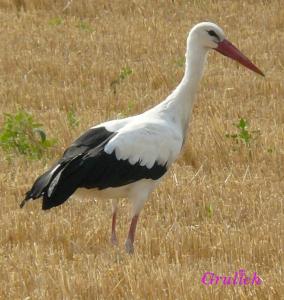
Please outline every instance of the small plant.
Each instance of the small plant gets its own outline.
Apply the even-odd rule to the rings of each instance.
[[[59,17],[55,17],[51,19],[50,19],[48,23],[49,23],[49,25],[53,26],[57,26],[62,24],[63,23],[63,19]]]
[[[76,115],[74,110],[73,109],[67,112],[67,120],[69,127],[74,128],[78,127],[79,125],[79,121]]]
[[[175,62],[178,67],[184,67],[186,59],[185,60],[185,56],[181,57],[180,58],[175,61],[177,62]]]
[[[13,152],[17,152],[21,154],[26,155],[32,159],[37,159],[41,158],[44,153],[48,148],[52,147],[55,143],[55,139],[48,139],[44,130],[42,124],[35,122],[33,116],[28,113],[24,111],[20,111],[15,114],[5,114],[4,123],[3,127],[0,131],[0,147],[5,151],[9,153]]]
[[[129,67],[127,66],[123,68],[122,69],[119,75],[119,79],[122,80],[123,80],[128,77],[128,76],[132,74],[132,69]]]
[[[133,101],[129,100],[127,104],[127,108],[129,114],[130,111],[131,113],[135,105],[135,101]]]
[[[127,67],[122,68],[120,72],[120,73],[116,79],[112,81],[110,85],[113,90],[114,94],[116,94],[116,86],[119,84],[134,72],[132,70],[130,67],[126,66]]]
[[[211,218],[213,215],[213,207],[211,203],[210,203],[206,205],[205,208],[206,212],[208,217]]]
[[[93,29],[91,25],[86,21],[84,21],[80,20],[77,26],[79,29],[90,32],[94,30]]]
[[[259,133],[259,131],[250,131],[249,128],[248,122],[246,119],[242,118],[241,118],[237,124],[234,124],[237,129],[238,129],[238,133],[230,134],[228,134],[224,135],[228,138],[231,138],[237,142],[235,143],[241,142],[245,144],[245,145],[249,145],[255,134]]]

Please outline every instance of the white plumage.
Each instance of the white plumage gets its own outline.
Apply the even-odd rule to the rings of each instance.
[[[134,235],[139,214],[150,194],[174,161],[178,156],[184,143],[188,123],[190,119],[196,91],[203,72],[203,67],[209,50],[213,49],[238,61],[250,69],[262,75],[264,74],[254,65],[236,48],[225,39],[222,29],[213,23],[203,22],[195,26],[191,31],[187,40],[186,63],[184,76],[177,87],[162,103],[139,115],[103,123],[91,128],[76,140],[64,153],[62,157],[46,172],[37,179],[21,204],[21,208],[30,199],[43,198],[43,209],[47,209],[61,204],[76,192],[88,191],[97,197],[113,199],[112,235],[111,239],[113,243],[117,243],[115,227],[116,223],[117,198],[129,198],[132,203],[132,219],[127,239],[125,244],[127,252],[133,252]]]
[[[152,168],[155,162],[161,165],[165,165],[170,166],[172,162],[176,159],[181,149],[183,137],[180,131],[176,127],[174,123],[158,118],[158,116],[144,114],[146,115],[141,115],[131,120],[121,128],[117,130],[118,134],[108,142],[104,149],[106,153],[110,154],[114,151],[117,159],[128,160],[132,165],[138,162],[141,166],[145,166],[150,169]],[[107,124],[105,129],[108,129]]]

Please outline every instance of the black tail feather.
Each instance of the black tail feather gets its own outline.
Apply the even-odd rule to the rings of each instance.
[[[82,178],[82,174],[75,174],[78,170],[82,162],[81,160],[82,158],[81,156],[77,156],[66,164],[56,175],[52,180],[43,195],[42,209],[45,210],[60,205],[66,201],[76,190],[79,186],[81,182]]]
[[[36,199],[41,197],[43,198],[42,205],[42,209],[45,210],[58,206],[65,202],[76,190],[79,187],[86,176],[94,166],[95,161],[86,164],[86,159],[85,154],[77,155],[77,156],[66,161],[60,161],[56,164],[49,170],[38,178],[33,185],[30,191],[27,192],[25,199],[21,202],[20,207],[22,208],[29,199]],[[82,169],[82,164],[84,166]]]
[[[90,162],[86,164],[86,157],[83,158],[84,155],[79,155],[66,164],[58,174],[53,179],[50,183],[48,188],[44,194],[43,197],[42,209],[46,210],[59,205],[65,202],[77,189],[77,188],[82,187],[82,183],[89,174],[92,169],[94,169],[94,163]],[[84,167],[81,166],[84,165]]]
[[[30,199],[34,200],[41,197],[44,193],[52,180],[60,170],[62,166],[60,164],[56,164],[46,172],[37,178],[32,187],[26,194],[24,199],[20,204],[20,208],[23,208],[26,202],[30,200]]]
[[[95,168],[96,159],[92,160],[88,160],[90,150],[94,156],[103,150],[104,145],[117,133],[111,132],[102,127],[90,129],[82,135],[68,148],[65,151],[62,158],[51,168],[37,179],[30,190],[26,194],[25,199],[21,202],[20,207],[22,208],[29,199],[36,199],[41,197],[43,198],[42,209],[48,209],[61,204],[67,200],[76,190],[80,186],[85,187],[81,184],[89,174],[93,175]]]
[[[109,137],[89,153],[83,153],[72,158],[68,158],[68,161],[65,161],[65,164],[55,176],[53,176],[46,190],[43,195],[42,209],[45,210],[60,205],[66,201],[79,187],[84,187],[83,183],[90,174],[94,175],[94,170],[96,169],[97,159],[90,159],[90,153],[96,157],[110,138]]]
[[[23,208],[25,204],[28,200],[27,195],[20,204],[20,208]]]

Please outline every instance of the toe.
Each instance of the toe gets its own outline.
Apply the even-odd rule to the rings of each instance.
[[[125,249],[128,254],[133,254],[134,252],[134,247],[133,242],[129,239],[127,239],[125,243]]]

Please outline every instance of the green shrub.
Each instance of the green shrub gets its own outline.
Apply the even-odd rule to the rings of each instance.
[[[233,134],[228,134],[227,132],[226,137],[228,138],[232,138],[237,143],[241,142],[246,145],[248,145],[250,144],[252,140],[256,138],[256,135],[260,133],[259,130],[255,130],[253,131],[249,130],[249,127],[248,122],[246,119],[242,118],[240,118],[238,123],[234,124],[235,126],[238,130],[238,132]]]
[[[13,152],[19,153],[27,156],[32,159],[40,159],[47,149],[51,147],[55,144],[55,139],[48,139],[44,130],[42,124],[36,122],[31,114],[24,111],[20,111],[14,114],[5,114],[4,123],[2,128],[0,131],[0,147],[5,151],[10,154]]]
[[[113,90],[113,91],[115,95],[117,91],[116,90],[116,86],[118,85],[124,80],[131,75],[132,75],[133,72],[131,68],[127,66],[121,69],[120,73],[117,78],[112,81],[110,85],[110,86]]]
[[[69,127],[74,128],[78,127],[79,125],[79,120],[76,115],[75,111],[72,109],[68,111],[67,112],[67,122],[69,126]]]

